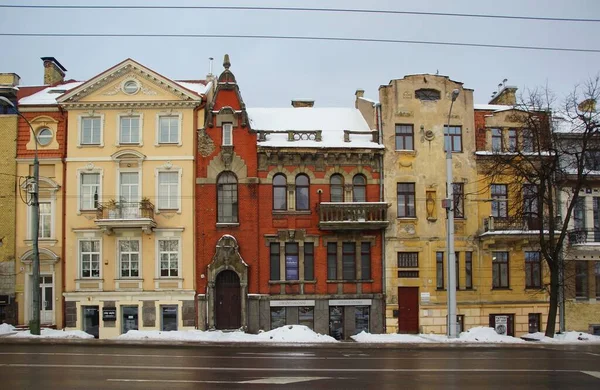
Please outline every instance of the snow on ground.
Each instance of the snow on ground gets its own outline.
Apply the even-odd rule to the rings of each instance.
[[[600,343],[600,336],[597,336],[585,333],[572,331],[560,334],[556,334],[554,338],[546,337],[544,333],[540,332],[535,333],[531,334],[527,334],[521,337],[529,339],[547,343]]]
[[[261,342],[320,343],[334,343],[338,341],[329,336],[316,333],[306,326],[300,325],[287,325],[267,332],[263,332],[258,334],[250,334],[239,331],[230,332],[214,331],[202,331],[198,330],[186,331],[172,331],[168,332],[156,331],[131,331],[118,337],[119,340],[165,340],[188,341],[217,342]]]
[[[411,335],[389,334],[370,334],[363,332],[355,336],[351,336],[356,342],[367,343],[515,343],[526,343],[527,341],[515,337],[499,335],[493,328],[485,327],[475,327],[461,333],[457,339],[449,339],[446,335],[428,334]]]
[[[25,331],[18,331],[12,326],[8,324],[0,324],[0,337],[21,338],[41,338],[62,339],[66,338],[71,339],[86,339],[93,338],[93,336],[89,334],[79,330],[66,331],[44,328],[41,329],[41,335],[32,335],[29,330]]]

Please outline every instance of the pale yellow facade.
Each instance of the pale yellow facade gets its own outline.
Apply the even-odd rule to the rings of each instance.
[[[61,99],[61,105],[68,110],[69,124],[66,178],[69,203],[66,214],[66,287],[67,327],[93,332],[97,326],[99,338],[113,338],[128,330],[161,330],[168,326],[182,330],[194,328],[194,229],[194,173],[195,138],[198,124],[204,123],[203,98],[131,60],[126,61],[94,78]]]

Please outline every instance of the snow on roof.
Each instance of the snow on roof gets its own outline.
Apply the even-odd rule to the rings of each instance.
[[[77,87],[84,82],[68,82],[70,83],[61,84],[47,87],[42,90],[31,95],[20,99],[18,103],[20,105],[53,105],[57,104],[56,99],[69,90]]]
[[[175,81],[175,84],[176,83],[183,87],[200,95],[206,94],[210,89],[211,83],[212,82],[205,83],[205,81],[201,80],[191,81],[193,80],[189,80],[187,81]]]
[[[496,112],[500,111],[504,111],[513,109],[514,107],[510,105],[506,105],[488,104],[474,104],[474,108],[475,110],[479,110],[496,111]]]
[[[362,97],[358,97],[358,99],[363,100],[370,103],[374,104],[378,104],[379,102],[368,98]]]
[[[384,149],[383,145],[372,141],[372,131],[358,110],[353,108],[314,108],[304,107],[300,108],[247,108],[250,121],[250,127],[256,131],[279,131],[283,133],[266,133],[266,141],[258,141],[258,146],[277,147],[305,147],[328,148],[369,148]],[[321,142],[313,139],[308,139],[289,141],[286,131],[302,132],[313,131],[321,131]],[[363,134],[349,134],[350,142],[344,142],[344,130],[363,132]]]

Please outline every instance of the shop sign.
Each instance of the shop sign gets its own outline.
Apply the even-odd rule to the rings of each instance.
[[[271,300],[270,303],[270,307],[289,307],[310,306],[315,306],[315,300]]]
[[[103,309],[103,317],[102,315],[103,321],[116,321],[116,308],[112,307],[106,307],[104,308]]]
[[[369,306],[373,303],[371,299],[331,299],[333,300],[329,300],[329,306]]]

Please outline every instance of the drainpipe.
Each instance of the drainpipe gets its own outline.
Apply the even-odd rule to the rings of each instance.
[[[382,249],[381,260],[382,268],[382,300],[383,334],[387,333],[386,326],[386,269],[385,254],[386,256],[386,229],[384,229],[381,235]],[[383,144],[382,108],[381,103],[380,102],[376,103],[375,104],[377,127],[379,135],[379,144]],[[380,154],[380,176],[379,180],[380,194],[379,198],[380,202],[384,202],[384,154]]]

